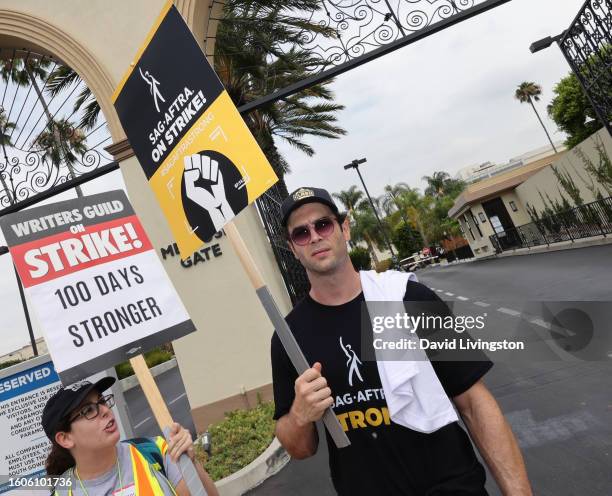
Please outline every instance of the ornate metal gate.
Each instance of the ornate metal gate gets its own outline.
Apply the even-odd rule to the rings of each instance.
[[[612,37],[611,33],[612,23],[612,0],[587,0],[572,23],[559,42],[559,46],[586,93],[599,119],[612,136]]]
[[[286,287],[292,302],[294,304],[306,294],[310,287],[306,273],[303,267],[295,258],[288,248],[284,233],[284,228],[281,223],[280,206],[286,194],[281,184],[277,183],[256,201],[257,207],[279,267]]]

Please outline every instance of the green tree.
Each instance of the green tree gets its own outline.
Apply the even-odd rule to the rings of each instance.
[[[586,139],[602,127],[596,116],[592,107],[577,78],[574,73],[571,73],[556,84],[553,91],[555,96],[547,108],[548,113],[550,117],[556,124],[558,128],[567,134],[567,138],[565,142],[566,146],[571,149]]]
[[[461,180],[451,178],[447,172],[441,171],[436,171],[430,176],[423,176],[422,179],[427,182],[427,187],[425,190],[425,195],[437,198],[449,195],[448,196],[456,197],[465,187],[465,183]]]
[[[443,171],[436,171],[430,176],[423,176],[422,179],[427,182],[427,187],[425,190],[425,195],[435,197],[439,197],[445,195],[445,187],[448,180],[450,180],[450,177],[448,173]]]
[[[347,190],[343,190],[338,193],[333,193],[332,196],[338,200],[339,200],[350,216],[352,214],[360,200],[363,198],[364,193],[360,190],[354,184]]]
[[[82,109],[82,115],[77,127],[88,130],[94,129],[101,110],[98,102],[89,87],[83,83],[82,79],[78,75],[72,68],[64,65],[60,65],[50,73],[44,90],[52,97],[54,97],[63,91],[75,85],[81,85],[82,87],[76,100],[73,105],[73,112],[75,113]]]
[[[372,209],[367,200],[363,200],[354,211],[353,218],[353,222],[351,228],[351,237],[357,241],[364,241],[368,247],[373,260],[377,264],[379,261],[373,246],[380,248],[385,246],[383,235],[377,220]]]
[[[54,120],[43,94],[38,79],[45,81],[48,75],[49,59],[28,56],[25,59],[21,57],[14,57],[4,60],[0,60],[0,76],[6,82],[11,81],[20,86],[31,86],[34,90],[40,104],[47,119],[45,130],[42,134],[46,134],[47,149],[53,148],[54,152],[49,152],[46,158],[51,158],[53,163],[59,167],[64,158],[62,154],[64,150],[69,150],[73,145],[61,142],[62,136],[62,130],[56,126],[59,121]],[[69,157],[65,157],[65,162],[68,168],[71,178],[75,178],[76,174],[73,167],[74,161]],[[76,186],[75,190],[79,198],[83,196],[80,186]],[[34,141],[33,146],[40,146],[39,135]],[[64,128],[64,137],[67,135]]]
[[[530,104],[538,119],[555,153],[557,153],[557,150],[534,104],[534,101],[539,101],[542,93],[541,86],[533,82],[522,82],[515,91],[515,98],[521,103],[528,103]]]
[[[418,189],[410,187],[407,183],[401,182],[394,185],[387,185],[383,188],[386,194],[382,200],[382,207],[386,214],[389,215],[398,210],[405,222],[405,209],[406,205],[403,205],[400,196],[411,194],[418,196]]]
[[[85,135],[80,128],[75,128],[70,122],[65,119],[57,121],[51,121],[43,131],[38,136],[33,143],[33,147],[36,152],[40,153],[44,160],[49,160],[54,166],[59,167],[64,163],[72,170],[72,166],[78,161],[77,155],[82,157],[87,150]]]
[[[215,69],[236,106],[240,106],[303,79],[320,66],[320,61],[312,52],[300,49],[301,38],[309,32],[316,32],[328,37],[336,34],[328,28],[309,22],[302,17],[294,15],[295,11],[318,10],[321,4],[314,0],[291,0],[284,2],[243,1],[229,1],[225,7],[225,15],[218,28],[215,49]],[[336,125],[336,113],[345,107],[333,102],[334,96],[329,87],[331,80],[311,87],[299,93],[242,116],[281,180],[289,166],[274,144],[277,138],[286,142],[310,156],[314,154],[314,149],[303,140],[307,135],[335,139],[345,134],[345,130]]]
[[[398,254],[401,259],[411,256],[415,252],[419,251],[424,247],[423,240],[418,230],[414,229],[410,224],[402,221],[393,229],[392,241],[398,250]]]
[[[356,270],[370,270],[372,263],[371,257],[367,249],[357,246],[349,252],[350,259],[353,265]]]

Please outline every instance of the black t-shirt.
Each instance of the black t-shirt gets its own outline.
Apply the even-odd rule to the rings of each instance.
[[[308,296],[298,304],[286,318],[309,363],[320,362],[335,401],[334,410],[351,442],[351,447],[336,449],[329,435],[327,441],[332,480],[339,495],[400,495],[404,496],[487,495],[484,488],[485,470],[478,461],[466,432],[455,422],[429,434],[420,433],[391,422],[389,416],[376,362],[347,359],[346,349],[361,357],[361,307],[365,297],[361,294],[353,300],[340,306],[327,306],[318,303]],[[431,361],[432,365],[445,391],[451,398],[465,392],[487,372],[493,364],[483,356],[483,361],[465,362]],[[294,399],[294,385],[297,375],[276,333],[271,343],[275,413],[274,418],[278,419],[289,412]],[[404,300],[409,301],[439,302],[442,307],[440,313],[451,313],[436,294],[422,284],[410,281],[407,285]]]

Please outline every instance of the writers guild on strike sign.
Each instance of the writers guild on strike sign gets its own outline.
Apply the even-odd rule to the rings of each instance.
[[[139,220],[122,190],[61,202],[8,215],[0,219],[0,223],[24,287],[42,324],[49,350],[63,383],[73,382],[123,361],[137,351],[142,352],[196,330],[169,280]]]

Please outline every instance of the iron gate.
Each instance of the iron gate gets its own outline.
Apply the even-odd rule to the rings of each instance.
[[[611,34],[612,22],[612,0],[587,0],[570,26],[565,32],[559,43],[561,49],[572,70],[579,80],[593,107],[600,121],[612,136],[612,38]]]
[[[286,194],[286,190],[281,180],[255,201],[278,265],[291,300],[294,305],[308,292],[310,285],[305,270],[288,248],[285,236],[285,230],[281,222],[281,204]]]

